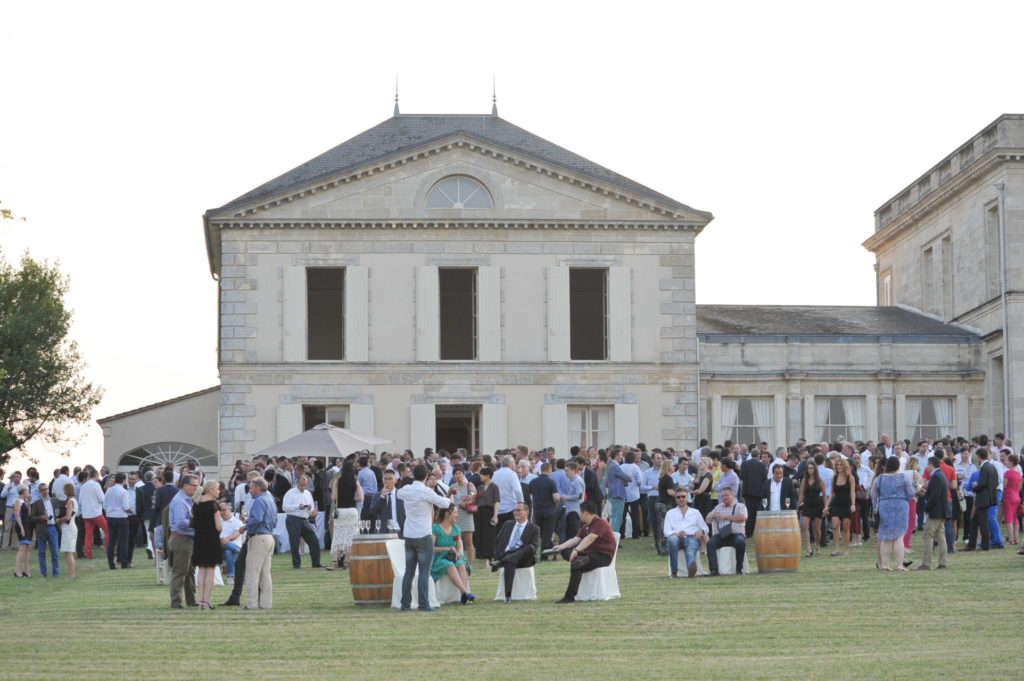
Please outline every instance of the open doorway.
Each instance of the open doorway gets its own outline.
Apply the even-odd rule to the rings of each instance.
[[[436,448],[452,452],[459,448],[465,448],[471,456],[480,454],[480,421],[481,409],[479,405],[436,405],[435,410],[436,428]]]

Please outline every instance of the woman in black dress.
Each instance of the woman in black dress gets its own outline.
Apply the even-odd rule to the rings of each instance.
[[[848,555],[849,549],[851,518],[855,508],[854,491],[854,485],[848,461],[839,457],[836,464],[836,473],[832,488],[832,494],[826,507],[831,519],[835,546],[831,556]],[[844,541],[844,550],[840,552],[840,540]]]
[[[801,509],[801,531],[806,547],[806,556],[810,557],[813,553],[818,553],[818,544],[817,540],[812,543],[810,536],[810,526],[813,521],[815,531],[814,538],[821,537],[822,519],[824,514],[825,490],[823,480],[818,476],[817,465],[813,459],[807,459],[804,475],[799,488],[799,502]]]
[[[214,610],[210,602],[214,578],[214,570],[222,561],[222,550],[220,540],[222,525],[217,500],[220,489],[220,483],[216,481],[207,481],[201,489],[197,490],[193,498],[192,520],[195,532],[193,554],[193,563],[198,569],[196,589],[200,610]]]
[[[500,496],[497,486],[492,483],[493,469],[485,466],[480,472],[481,483],[477,487],[477,499],[478,509],[474,517],[475,533],[474,531],[475,557],[485,559],[485,566],[489,566],[494,550],[493,546],[496,534],[496,508],[500,500]]]

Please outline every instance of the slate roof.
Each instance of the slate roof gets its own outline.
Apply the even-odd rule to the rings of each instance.
[[[401,114],[393,117],[218,208],[207,211],[207,216],[258,200],[391,156],[404,150],[419,147],[456,135],[461,134],[508,149],[546,164],[554,165],[668,205],[712,219],[712,214],[694,209],[518,127],[495,115],[435,115]]]
[[[102,425],[110,421],[124,417],[133,415],[161,407],[220,390],[220,385],[190,393],[159,402],[109,416],[97,419],[97,423]]]
[[[894,306],[790,306],[746,305],[697,305],[697,333],[702,336],[761,336],[918,337],[978,339],[977,335],[961,327],[944,323],[908,309]]]

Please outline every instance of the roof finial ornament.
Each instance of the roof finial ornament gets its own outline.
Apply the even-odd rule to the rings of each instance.
[[[496,103],[496,78],[492,73],[492,110],[491,115],[497,117],[498,113]]]
[[[399,109],[399,102],[398,79],[398,75],[396,72],[395,83],[395,99],[393,115],[398,116],[400,112]]]

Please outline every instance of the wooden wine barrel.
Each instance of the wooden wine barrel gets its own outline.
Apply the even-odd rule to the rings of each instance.
[[[764,573],[787,572],[794,572],[798,569],[801,553],[801,535],[796,510],[786,511],[758,511],[754,535],[754,540],[758,572]]]
[[[396,534],[363,534],[354,536],[348,560],[351,585],[355,606],[378,606],[389,607],[392,602],[392,591],[394,576],[385,543],[390,540],[398,538]]]

